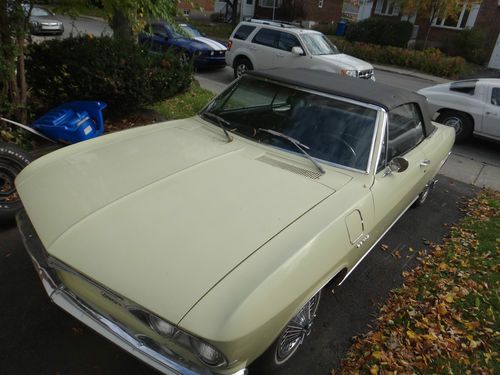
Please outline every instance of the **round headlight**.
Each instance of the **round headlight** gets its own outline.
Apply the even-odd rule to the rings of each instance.
[[[152,315],[148,315],[148,318],[149,324],[153,330],[154,330],[161,335],[169,338],[175,335],[176,329],[172,324],[168,323],[161,319],[157,317]]]
[[[227,362],[223,355],[216,349],[212,346],[202,341],[192,337],[190,339],[191,345],[202,362],[210,366],[215,367],[219,367],[225,365]]]

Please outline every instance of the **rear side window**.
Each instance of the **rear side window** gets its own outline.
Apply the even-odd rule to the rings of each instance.
[[[279,36],[279,32],[278,31],[262,28],[255,36],[252,41],[254,43],[263,45],[271,47],[275,47],[276,46],[276,42]]]
[[[286,51],[291,52],[292,48],[295,47],[301,47],[300,43],[297,38],[293,35],[289,33],[284,32],[280,32],[280,34],[278,44],[278,48]]]
[[[491,105],[492,104],[496,106],[500,106],[500,87],[496,87],[492,89]]]
[[[412,149],[424,139],[424,134],[422,118],[418,106],[413,103],[409,103],[396,108],[389,112],[388,141],[387,149],[388,153],[388,161],[397,156],[403,155]]]
[[[233,37],[233,38],[242,40],[246,40],[247,38],[255,28],[255,26],[245,25],[241,25],[236,31]]]
[[[454,82],[450,84],[450,91],[453,91],[462,93],[470,95],[474,95],[476,86],[477,80],[470,80],[468,81],[460,81]]]

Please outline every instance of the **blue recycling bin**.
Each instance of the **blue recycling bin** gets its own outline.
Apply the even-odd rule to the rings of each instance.
[[[53,140],[65,143],[74,143],[96,137],[102,134],[104,130],[104,121],[102,111],[107,106],[105,103],[97,101],[73,101],[59,106],[53,109],[35,121],[32,125],[33,128]]]
[[[338,36],[344,36],[346,31],[347,26],[347,22],[345,20],[341,20],[340,22],[339,20],[337,27],[335,35]]]

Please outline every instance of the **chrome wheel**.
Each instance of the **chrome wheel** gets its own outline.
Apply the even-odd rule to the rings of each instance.
[[[306,337],[310,334],[313,321],[319,305],[320,297],[320,291],[316,295],[311,298],[289,322],[278,339],[276,347],[274,360],[277,365],[281,365],[291,358]]]
[[[248,69],[247,65],[244,63],[240,63],[242,64],[237,65],[236,72],[237,77],[241,77]]]
[[[443,123],[446,125],[454,128],[457,135],[461,134],[463,130],[463,123],[461,119],[457,117],[449,117],[445,119]]]

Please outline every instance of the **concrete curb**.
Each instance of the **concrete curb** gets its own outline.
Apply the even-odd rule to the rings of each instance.
[[[387,72],[394,73],[424,80],[432,82],[438,84],[450,82],[450,80],[430,75],[418,72],[408,70],[393,66],[373,64],[375,70],[385,71]]]

